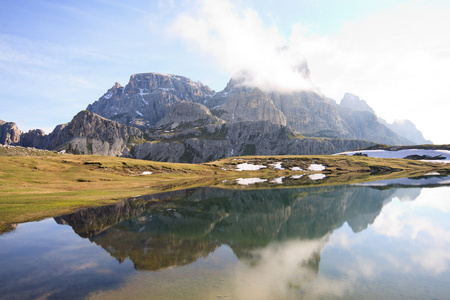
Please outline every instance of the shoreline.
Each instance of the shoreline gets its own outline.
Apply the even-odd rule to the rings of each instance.
[[[368,182],[378,180],[424,175],[433,171],[443,175],[450,174],[450,165],[403,159],[393,159],[340,155],[325,155],[247,156],[226,158],[218,161],[201,164],[167,163],[106,156],[82,155],[55,155],[48,156],[0,156],[0,234],[6,232],[12,224],[34,221],[69,213],[81,208],[111,204],[131,197],[202,186],[212,186],[228,188],[226,183],[240,178],[245,182],[253,178],[259,178],[267,183],[267,187],[250,184],[237,186],[239,188],[284,188],[314,185],[330,185]],[[303,180],[293,181],[293,185],[281,186],[280,178],[299,178],[303,176]],[[265,166],[256,169],[248,166]]]

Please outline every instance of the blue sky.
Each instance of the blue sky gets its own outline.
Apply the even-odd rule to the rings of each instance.
[[[449,110],[450,86],[447,81],[450,67],[450,22],[446,20],[450,14],[450,4],[446,1],[343,0],[339,1],[313,0],[292,1],[286,0],[243,0],[129,1],[85,0],[72,1],[32,0],[0,0],[0,119],[16,122],[22,131],[41,127],[48,133],[58,124],[69,122],[73,116],[103,95],[116,81],[125,86],[131,74],[143,72],[159,72],[177,74],[201,81],[217,91],[223,89],[231,76],[243,66],[261,74],[261,80],[272,80],[274,85],[289,82],[279,65],[292,63],[294,58],[307,58],[315,88],[339,102],[345,92],[351,92],[366,100],[380,116],[390,121],[397,119],[411,119],[427,138],[439,143],[450,143],[450,136],[446,120]],[[273,55],[271,49],[289,45],[290,61]],[[267,77],[280,72],[276,79]]]

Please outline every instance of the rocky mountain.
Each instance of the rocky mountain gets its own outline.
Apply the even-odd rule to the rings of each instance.
[[[172,105],[183,102],[203,103],[206,99],[214,94],[214,91],[200,82],[194,82],[187,78],[180,76],[155,73],[132,74],[129,83],[123,88],[118,82],[110,89],[97,101],[87,107],[87,110],[109,119],[125,125],[129,125],[146,128],[153,126],[166,115]]]
[[[209,99],[205,99],[205,105],[210,108],[213,114],[228,122],[255,121],[268,121],[271,123],[286,126],[286,118],[282,111],[277,108],[270,97],[258,88],[253,88],[242,86],[240,80],[232,79],[223,91],[215,94]]]
[[[361,99],[357,96],[353,94],[349,93],[346,93],[340,102],[340,106],[345,107],[352,110],[353,111],[364,111],[369,112],[375,115],[375,111],[368,105],[366,101]]]
[[[74,117],[71,122],[58,126],[47,136],[40,129],[22,133],[14,123],[0,122],[0,143],[82,154],[93,154],[119,156],[161,161],[199,163],[231,156],[248,155],[315,154],[329,154],[368,147],[378,143],[392,145],[413,144],[409,140],[397,134],[379,121],[374,112],[366,102],[351,94],[346,94],[339,104],[313,91],[284,92],[270,91],[244,85],[245,77],[231,79],[224,90],[216,93],[207,86],[181,76],[156,73],[133,74],[125,87],[117,83],[96,101]]]
[[[225,89],[205,101],[205,105],[209,108],[213,114],[229,122],[266,120],[272,123],[286,126],[306,136],[313,137],[343,138],[350,139],[361,139],[379,143],[395,145],[404,144],[410,144],[412,142],[400,136],[379,122],[374,112],[366,102],[351,94],[346,94],[339,106],[335,101],[322,96],[312,91],[288,92],[275,92],[265,93],[256,87],[246,87],[241,84],[242,80],[231,79]]]
[[[142,138],[143,134],[138,128],[123,125],[117,122],[109,120],[87,111],[82,111],[74,117],[70,123],[59,125],[54,129],[52,133],[48,135],[40,147],[51,150],[62,151],[78,154],[92,154],[114,156],[122,156],[124,149],[130,141],[130,138],[137,139]]]
[[[405,145],[409,145],[432,144],[432,141],[425,139],[422,134],[411,121],[407,120],[397,120],[392,123],[388,123],[388,122],[381,118],[377,117],[375,122],[373,119],[371,123],[378,123],[376,127],[370,126],[374,129],[379,132],[383,132],[383,134],[392,136],[392,133],[394,133],[402,138],[397,144]],[[367,102],[361,99],[357,96],[349,93],[346,93],[340,103],[340,106],[344,107],[348,109],[353,112],[369,112],[372,119],[376,112],[367,104]],[[391,131],[386,131],[386,128],[390,130]],[[362,128],[366,128],[363,125]],[[371,140],[370,138],[367,139]]]
[[[0,120],[0,144],[8,145],[12,144],[16,144],[20,142],[20,137],[22,133],[18,128],[16,124],[12,122],[6,122],[2,120]]]
[[[335,139],[325,138],[321,139],[300,137],[288,127],[266,121],[245,121],[241,122],[231,122],[215,124],[181,130],[174,129],[170,130],[147,130],[145,134],[150,141],[139,143],[131,143],[128,147],[129,151],[128,156],[140,159],[175,162],[192,162],[197,163],[216,160],[225,157],[247,155],[276,155],[299,154],[330,154],[339,152],[343,149],[359,149],[371,146],[372,142],[361,140]]]
[[[406,138],[412,142],[412,144],[418,144],[416,145],[425,144],[433,144],[432,140],[426,140],[423,135],[421,131],[419,131],[415,125],[409,120],[396,120],[392,123],[389,123],[384,120],[379,118],[378,121],[383,124],[394,132]]]
[[[31,130],[25,133],[21,132],[16,123],[10,122],[6,122],[0,119],[0,144],[7,145],[12,145],[38,148],[42,147],[42,143],[44,139],[45,135],[44,131],[39,129]]]
[[[7,142],[3,144],[37,148],[58,151],[62,151],[77,154],[91,154],[115,156],[122,156],[124,150],[130,141],[142,138],[143,132],[137,128],[123,125],[117,122],[109,120],[88,111],[80,111],[69,123],[56,126],[52,133],[47,135],[41,130],[31,130],[27,133],[23,133],[18,130],[15,123],[4,123],[0,128],[1,137],[5,136]]]

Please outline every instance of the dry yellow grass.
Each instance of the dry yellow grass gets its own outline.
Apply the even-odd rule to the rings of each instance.
[[[54,155],[52,156],[0,156],[0,232],[6,230],[9,224],[35,220],[71,212],[78,208],[108,204],[125,198],[164,191],[199,186],[217,185],[226,187],[221,182],[225,179],[241,177],[260,177],[267,178],[287,175],[294,173],[289,168],[296,165],[305,169],[312,163],[322,164],[326,166],[327,179],[324,184],[343,184],[351,182],[361,182],[395,177],[404,177],[411,173],[422,174],[431,171],[450,172],[447,166],[400,159],[381,159],[362,157],[338,156],[274,156],[229,158],[205,164],[187,164],[155,162],[113,157],[97,156]],[[243,162],[267,165],[281,161],[287,170],[278,170],[269,167],[258,171],[235,172],[236,165]],[[386,175],[370,175],[371,170],[378,170]],[[143,172],[152,172],[152,175],[142,175]]]

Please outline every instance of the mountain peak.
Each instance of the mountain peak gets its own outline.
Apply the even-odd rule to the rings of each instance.
[[[375,114],[375,111],[368,105],[366,101],[359,98],[359,96],[349,93],[345,93],[345,94],[340,103],[341,106],[348,108],[354,111],[367,111],[372,113]]]

